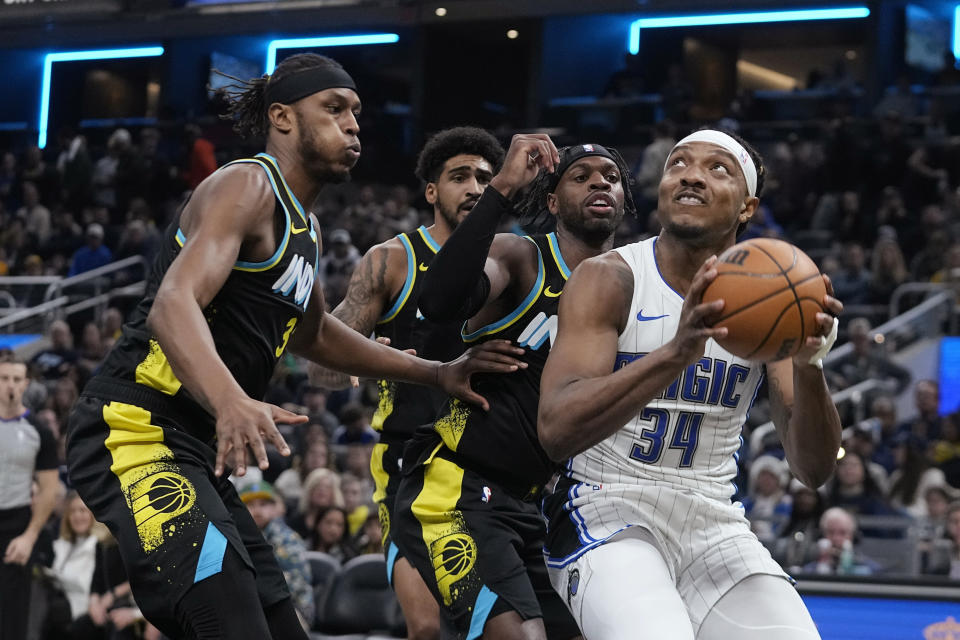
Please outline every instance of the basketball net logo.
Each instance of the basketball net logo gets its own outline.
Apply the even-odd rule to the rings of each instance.
[[[176,531],[175,525],[165,526],[169,521],[186,512],[195,504],[196,490],[188,479],[165,464],[148,465],[148,474],[125,487],[128,504],[132,512],[143,550],[148,554],[164,543],[166,537],[172,537]]]
[[[445,605],[450,606],[459,594],[459,590],[453,588],[456,583],[468,575],[475,565],[477,554],[476,542],[466,533],[453,532],[435,541],[431,546],[431,553],[438,589]]]

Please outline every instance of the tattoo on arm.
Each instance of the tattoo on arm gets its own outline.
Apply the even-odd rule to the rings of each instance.
[[[781,440],[784,439],[789,429],[793,411],[793,406],[786,403],[781,387],[780,380],[774,376],[768,376],[768,386],[771,403],[771,416],[775,425],[781,436]]]
[[[346,298],[332,313],[336,317],[347,325],[365,336],[369,336],[383,310],[381,301],[385,298],[387,263],[387,251],[381,250],[361,261],[351,277]]]

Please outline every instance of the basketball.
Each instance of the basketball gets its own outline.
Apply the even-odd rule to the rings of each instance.
[[[730,353],[751,361],[767,362],[792,357],[817,330],[816,313],[823,310],[822,301],[826,292],[825,285],[816,264],[798,248],[784,241],[763,238],[746,240],[721,253],[716,264],[718,275],[705,291],[702,300],[707,303],[721,298],[726,302],[720,317],[712,326],[728,328],[728,335],[717,342]]]

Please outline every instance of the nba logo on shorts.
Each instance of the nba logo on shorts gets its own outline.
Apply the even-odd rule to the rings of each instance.
[[[488,486],[484,486],[482,490],[482,495],[481,499],[483,503],[488,503],[492,495],[492,492]]]

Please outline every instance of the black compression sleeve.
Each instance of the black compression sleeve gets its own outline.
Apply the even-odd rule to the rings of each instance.
[[[418,302],[421,313],[432,322],[445,324],[470,318],[482,307],[489,293],[490,283],[484,271],[484,266],[501,218],[510,208],[510,202],[494,188],[488,186],[475,206],[455,230],[435,258],[426,274]]]

